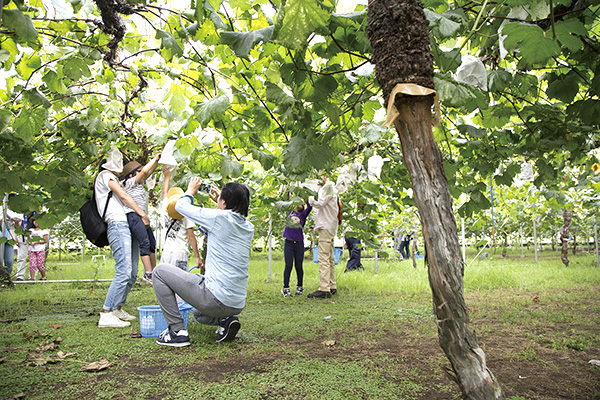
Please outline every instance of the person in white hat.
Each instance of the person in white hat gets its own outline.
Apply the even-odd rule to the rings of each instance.
[[[99,327],[126,327],[136,318],[121,308],[125,303],[129,292],[137,278],[139,250],[136,241],[132,239],[124,208],[124,204],[133,209],[142,219],[145,225],[149,225],[150,221],[147,215],[125,191],[119,182],[118,176],[122,173],[123,168],[122,155],[118,149],[113,145],[108,155],[107,161],[100,164],[100,172],[96,178],[94,187],[97,210],[106,210],[105,219],[107,226],[107,234],[110,246],[115,263],[115,275],[109,287],[98,324]]]

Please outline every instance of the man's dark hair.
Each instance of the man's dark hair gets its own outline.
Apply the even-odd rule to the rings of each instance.
[[[227,209],[240,214],[246,217],[248,214],[250,194],[249,189],[245,185],[234,182],[229,182],[222,187],[220,197],[226,204],[226,209]]]

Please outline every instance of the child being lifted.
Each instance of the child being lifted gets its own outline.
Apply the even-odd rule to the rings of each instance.
[[[142,279],[152,284],[152,272],[156,264],[156,241],[151,227],[144,224],[140,216],[132,209],[124,205],[126,216],[132,236],[137,240],[139,244],[141,260],[145,271]],[[129,161],[123,168],[123,173],[122,177],[124,189],[133,199],[140,208],[147,214],[148,212],[148,194],[143,184],[156,169],[161,155],[159,152],[150,162],[143,166],[137,161]]]

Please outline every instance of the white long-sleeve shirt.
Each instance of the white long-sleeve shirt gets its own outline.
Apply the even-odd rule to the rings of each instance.
[[[312,195],[308,200],[310,205],[316,209],[314,230],[327,229],[334,237],[337,233],[339,208],[337,196],[331,195],[320,198],[317,202]]]

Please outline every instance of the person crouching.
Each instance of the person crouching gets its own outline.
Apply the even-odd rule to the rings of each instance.
[[[250,193],[247,187],[239,183],[231,182],[224,185],[221,190],[213,186],[209,197],[218,204],[216,209],[203,208],[194,205],[194,197],[201,185],[201,179],[196,177],[191,179],[186,192],[176,201],[175,210],[181,215],[197,224],[206,233],[208,238],[205,275],[188,273],[171,264],[161,263],[154,269],[153,278],[154,290],[168,328],[157,337],[156,344],[180,347],[190,345],[189,336],[178,308],[176,295],[194,307],[193,315],[199,323],[218,326],[216,337],[216,342],[229,341],[234,339],[241,326],[238,315],[244,309],[247,289],[249,260],[251,245],[254,233],[254,225],[247,219],[250,197]]]

